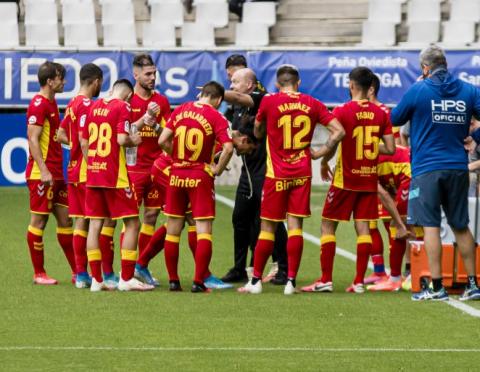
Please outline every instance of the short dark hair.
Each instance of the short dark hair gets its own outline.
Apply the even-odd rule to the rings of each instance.
[[[119,80],[115,81],[112,87],[112,89],[115,89],[118,85],[118,87],[122,87],[127,88],[133,92],[134,90],[134,88],[131,82],[127,79],[117,79]]]
[[[248,67],[247,64],[246,58],[242,55],[238,54],[231,54],[227,59],[225,64],[225,68],[227,69],[232,66],[239,66]]]
[[[276,75],[277,79],[277,83],[282,87],[287,86],[292,86],[298,83],[300,79],[299,72],[295,65],[281,65],[277,70]]]
[[[367,92],[369,88],[373,85],[374,74],[369,68],[365,67],[355,67],[349,74],[349,79],[355,83],[363,92]]]
[[[95,64],[91,63],[86,63],[88,64],[83,65],[80,71],[80,81],[82,85],[89,85],[93,83],[96,79],[103,79],[103,72],[100,67]]]
[[[211,97],[209,98],[215,99],[221,97],[222,101],[224,99],[224,95],[225,91],[224,87],[222,85],[215,81],[209,81],[202,87],[201,94],[202,97]]]
[[[152,58],[149,54],[145,54],[144,53],[135,55],[133,61],[133,66],[136,67],[140,67],[140,68],[148,66],[155,66],[155,64]]]
[[[377,97],[380,89],[380,81],[379,77],[375,74],[374,73],[372,79],[372,83],[371,87],[373,88],[375,96]]]
[[[40,65],[37,73],[38,81],[41,87],[46,86],[48,79],[55,79],[58,75],[62,80],[65,76],[66,71],[64,66],[55,62],[47,61]]]

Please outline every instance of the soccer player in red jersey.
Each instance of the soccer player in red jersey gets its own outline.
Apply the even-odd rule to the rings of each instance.
[[[165,212],[167,216],[167,233],[165,241],[165,259],[169,273],[170,285],[180,283],[176,270],[178,259],[180,234],[182,230],[188,205],[190,202],[192,215],[196,223],[197,235],[197,245],[195,255],[195,272],[192,292],[205,292],[209,290],[203,285],[211,258],[212,250],[212,226],[215,215],[215,204],[214,177],[221,174],[226,167],[233,153],[233,147],[231,139],[228,133],[228,121],[216,110],[220,105],[224,96],[224,87],[217,83],[212,81],[202,87],[199,100],[195,102],[188,102],[175,109],[160,136],[159,143],[165,151],[171,154],[173,163],[171,169],[167,192]],[[222,152],[217,164],[212,163],[217,141],[222,147]]]
[[[89,63],[81,67],[80,74],[80,89],[76,97],[71,100],[67,106],[64,118],[60,126],[57,137],[59,142],[70,146],[70,160],[68,166],[68,194],[69,216],[75,218],[75,222],[73,234],[73,248],[75,256],[76,272],[76,279],[75,284],[77,288],[89,288],[91,281],[87,269],[88,262],[86,252],[86,242],[88,230],[88,220],[85,219],[85,193],[86,171],[87,167],[86,160],[81,148],[80,140],[82,136],[82,131],[86,123],[87,116],[93,103],[91,99],[98,96],[100,92],[103,80],[103,72],[97,65]]]
[[[125,148],[136,146],[142,141],[138,134],[130,134],[131,113],[128,102],[133,93],[133,87],[127,79],[120,79],[113,84],[112,92],[110,98],[97,100],[92,106],[87,118],[89,144],[88,151],[86,193],[86,217],[90,219],[87,241],[87,254],[91,269],[92,277],[91,292],[110,289],[103,281],[101,265],[101,252],[99,248],[99,237],[105,218],[118,219],[123,219],[125,227],[124,237],[121,246],[121,275],[117,288],[122,291],[137,290],[141,291],[150,290],[155,287],[139,281],[133,277],[135,264],[137,257],[137,242],[139,226],[137,201],[134,189],[129,179],[126,166]]]
[[[254,253],[254,269],[252,279],[238,291],[257,294],[262,292],[262,276],[265,265],[273,250],[275,233],[278,223],[287,219],[288,229],[287,251],[288,265],[288,278],[284,292],[287,296],[296,292],[296,278],[303,249],[303,236],[302,232],[303,218],[310,216],[311,166],[311,157],[319,158],[334,148],[344,135],[344,131],[340,123],[321,102],[308,95],[297,92],[300,82],[299,73],[296,67],[291,65],[283,65],[276,72],[278,93],[266,95],[260,104],[255,123],[255,137],[260,138],[267,137],[267,163],[266,176],[263,187],[260,217],[261,217],[261,229]],[[315,127],[320,124],[326,126],[331,133],[326,145],[318,151],[311,151],[310,147]]]
[[[369,221],[378,219],[377,199],[378,182],[377,167],[379,153],[393,154],[395,150],[395,145],[390,121],[387,113],[376,105],[367,100],[368,91],[371,86],[374,74],[369,68],[359,67],[352,70],[349,75],[350,81],[349,86],[352,100],[336,108],[333,113],[338,118],[345,128],[346,134],[338,148],[336,167],[331,186],[327,195],[322,215],[321,258],[322,278],[312,285],[302,288],[305,291],[329,292],[333,291],[332,276],[336,242],[335,233],[339,221],[349,221],[352,213],[354,218],[357,237],[357,260],[356,275],[352,285],[347,290],[348,292],[363,293],[365,290],[363,282],[368,263],[369,255],[372,248],[372,241],[369,230]],[[333,156],[333,152],[322,159],[322,169],[328,168],[328,160]],[[380,145],[380,138],[384,143]]]
[[[65,68],[57,63],[47,61],[40,65],[37,76],[40,86],[40,92],[34,96],[30,103],[27,112],[29,155],[26,171],[26,178],[30,196],[30,208],[31,216],[27,234],[27,241],[34,270],[34,283],[46,285],[57,284],[56,280],[47,275],[44,266],[44,252],[43,233],[50,213],[53,213],[57,221],[57,239],[64,252],[73,273],[75,273],[75,263],[72,242],[73,233],[71,220],[68,216],[67,188],[64,179],[62,165],[62,149],[56,138],[60,123],[58,107],[55,98],[55,94],[63,92],[65,81]]]

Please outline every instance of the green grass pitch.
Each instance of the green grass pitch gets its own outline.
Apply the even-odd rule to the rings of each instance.
[[[265,285],[263,294],[259,296],[237,294],[234,290],[217,291],[210,294],[170,293],[166,290],[167,277],[162,255],[152,262],[151,267],[163,286],[151,293],[92,293],[72,287],[66,262],[56,241],[53,217],[48,225],[45,236],[46,266],[48,273],[60,281],[59,286],[45,287],[31,285],[32,271],[25,239],[25,233],[29,218],[27,188],[3,188],[0,192],[0,261],[2,265],[0,295],[0,371],[61,371],[93,370],[104,371],[145,371],[149,370],[184,371],[277,370],[308,371],[329,370],[342,371],[479,370],[480,360],[480,320],[444,303],[414,303],[407,292],[385,293],[348,294],[343,291],[353,279],[355,263],[337,255],[335,265],[333,294],[301,294],[287,297],[282,294],[283,287]],[[231,208],[217,202],[217,219],[214,225],[214,252],[211,268],[218,276],[223,275],[233,262]],[[306,241],[298,280],[299,286],[310,283],[319,276],[319,247]],[[312,217],[305,222],[304,231],[319,236],[320,216],[325,190],[315,186],[312,195]],[[188,289],[192,278],[193,262],[183,236],[180,263],[184,289]],[[340,226],[337,240],[340,247],[353,252],[355,239],[353,227],[346,224]],[[216,190],[223,195],[233,199],[234,188],[220,187]],[[468,303],[470,307],[480,310],[480,303]],[[117,254],[115,268],[119,267]]]

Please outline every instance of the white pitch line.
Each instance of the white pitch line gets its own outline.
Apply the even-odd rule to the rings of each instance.
[[[436,353],[465,353],[480,352],[480,349],[454,348],[358,348],[342,348],[302,347],[126,347],[104,346],[27,346],[0,346],[0,351],[81,351],[106,351],[123,352],[127,351],[134,352],[189,352],[193,351],[210,352],[316,352],[320,353],[324,352],[353,353],[392,353],[390,352],[423,353],[427,352]]]
[[[443,302],[448,305],[457,309],[471,316],[475,317],[480,318],[480,310],[477,309],[457,300],[450,298],[450,300]],[[337,247],[336,252],[341,256],[355,262],[356,260],[356,255],[341,248]],[[232,208],[233,208],[235,204],[233,200],[218,194],[216,194],[216,199],[222,203]],[[314,244],[320,246],[320,239],[309,233],[303,232],[304,238]],[[369,268],[373,270],[373,265],[369,262]]]

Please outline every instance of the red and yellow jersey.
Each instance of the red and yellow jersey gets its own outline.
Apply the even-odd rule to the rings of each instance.
[[[151,173],[154,173],[154,169],[155,170],[162,173],[166,176],[170,176],[170,169],[172,165],[173,161],[170,155],[162,151],[160,155],[154,162]]]
[[[401,138],[400,137],[400,127],[394,126],[392,126],[392,134],[393,134],[395,139]],[[378,106],[386,112],[390,119],[390,113],[391,111],[389,107],[382,103],[381,102]]]
[[[42,127],[42,131],[39,139],[39,143],[43,159],[54,180],[64,180],[62,161],[63,161],[61,144],[56,142],[58,129],[60,124],[59,113],[57,104],[55,100],[49,101],[45,96],[38,94],[33,97],[30,103],[27,112],[27,125],[34,125]],[[41,177],[40,170],[37,163],[34,161],[33,157],[29,154],[26,170],[26,180],[39,180]]]
[[[322,103],[311,96],[297,92],[280,92],[267,95],[262,99],[257,116],[257,121],[266,123],[267,149],[266,177],[288,179],[302,177],[312,177],[310,146],[316,124],[326,125],[335,118]]]
[[[379,151],[379,142],[383,135],[392,134],[392,126],[390,122],[388,114],[378,106],[365,100],[360,101],[350,101],[336,108],[333,113],[342,124],[346,133],[338,148],[337,159],[333,181],[333,185],[338,188],[356,191],[367,191],[372,192],[377,191],[377,187],[378,179],[377,170]]]
[[[223,144],[232,141],[228,132],[228,122],[225,117],[210,105],[197,102],[188,102],[176,108],[172,113],[166,127],[174,132],[172,155],[173,165],[174,168],[182,168],[203,169],[208,165],[212,163],[216,146],[216,142]]]
[[[153,128],[144,125],[139,133],[142,138],[142,141],[137,150],[137,160],[135,165],[127,167],[129,172],[149,173],[154,162],[158,157],[162,151],[158,144],[158,139],[159,135]],[[170,106],[166,97],[156,92],[154,92],[150,98],[146,100],[136,94],[134,94],[130,102],[131,110],[131,122],[133,123],[143,117],[147,110],[148,105],[151,101],[157,103],[160,108],[160,112],[157,114],[156,121],[163,129],[170,115]]]
[[[126,188],[130,186],[126,165],[125,148],[119,145],[117,139],[117,134],[128,134],[130,129],[131,115],[129,104],[121,100],[115,99],[108,101],[99,98],[92,106],[87,118],[88,138],[89,146],[88,150],[87,173],[87,186],[92,187],[121,188]],[[83,134],[85,139],[86,130],[84,130]]]
[[[82,95],[78,95],[69,102],[66,109],[64,118],[60,126],[66,131],[70,144],[70,159],[67,170],[68,174],[68,182],[71,183],[85,182],[87,165],[82,152],[79,139],[79,134],[82,134],[83,128],[85,127],[87,116],[93,103],[88,97]]]
[[[397,145],[395,154],[391,155],[380,155],[379,158],[377,170],[379,184],[392,194],[395,194],[398,189],[403,188],[409,189],[408,188],[411,178],[410,149],[402,146]]]

